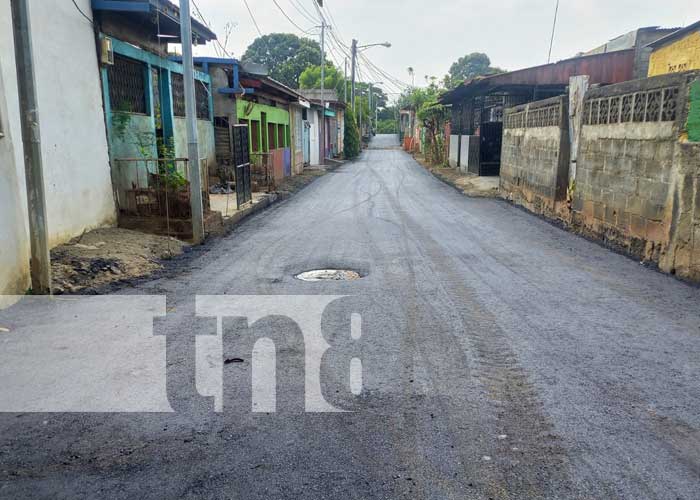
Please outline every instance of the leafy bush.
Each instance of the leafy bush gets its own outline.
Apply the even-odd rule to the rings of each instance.
[[[360,142],[359,131],[355,117],[355,116],[350,107],[345,110],[344,121],[345,132],[344,135],[344,155],[346,159],[352,159],[357,157],[360,153]]]

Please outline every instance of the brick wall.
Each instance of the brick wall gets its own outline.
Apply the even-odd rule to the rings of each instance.
[[[519,106],[506,110],[504,118],[504,128],[502,150],[500,187],[501,195],[537,213],[553,217],[560,209],[559,205],[565,201],[568,176],[569,153],[567,100],[566,95],[546,100]]]

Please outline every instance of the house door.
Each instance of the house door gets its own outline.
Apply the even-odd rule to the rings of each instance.
[[[312,112],[310,115],[310,164],[313,165],[320,165],[320,124],[318,118],[318,113]]]
[[[303,161],[305,165],[310,165],[310,123],[304,120],[302,128],[303,138],[302,136]]]
[[[480,144],[480,160],[479,175],[484,176],[498,176],[500,172],[501,152],[502,144],[503,126],[502,122],[483,122],[480,128],[481,135]]]

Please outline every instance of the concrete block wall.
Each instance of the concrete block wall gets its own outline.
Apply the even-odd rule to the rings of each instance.
[[[695,242],[694,225],[697,218],[697,178],[700,173],[700,166],[690,153],[699,147],[685,142],[689,104],[689,89],[699,74],[688,73],[653,78],[590,90],[586,98],[584,125],[582,129],[570,223],[576,230],[605,242],[641,260],[657,263],[662,270],[690,279],[700,279],[700,272],[696,263],[700,254],[700,241]],[[628,106],[623,106],[623,99],[633,99]]]
[[[505,111],[501,164],[500,189],[502,196],[536,213],[556,218],[561,205],[565,202],[568,179],[569,151],[567,109],[566,95],[552,99],[519,106]]]
[[[552,108],[555,99],[509,109],[505,113],[500,189],[502,196],[536,213],[563,221],[570,229],[603,242],[641,260],[656,263],[661,270],[700,283],[700,142],[691,142],[688,132],[692,90],[700,81],[700,72],[689,72],[628,82],[589,90],[586,96],[576,169],[569,170],[568,112],[562,111],[556,124],[553,111],[534,111]],[[563,110],[568,101],[560,97]]]

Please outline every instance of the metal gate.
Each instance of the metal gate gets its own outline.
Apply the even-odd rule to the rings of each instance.
[[[251,170],[249,148],[249,131],[247,125],[236,125],[231,128],[232,136],[232,154],[234,161],[237,204],[238,210],[243,205],[252,201],[251,176]]]
[[[500,172],[501,153],[502,145],[503,126],[502,122],[482,122],[481,127],[480,156],[479,171],[479,175],[484,176],[498,176]]]

